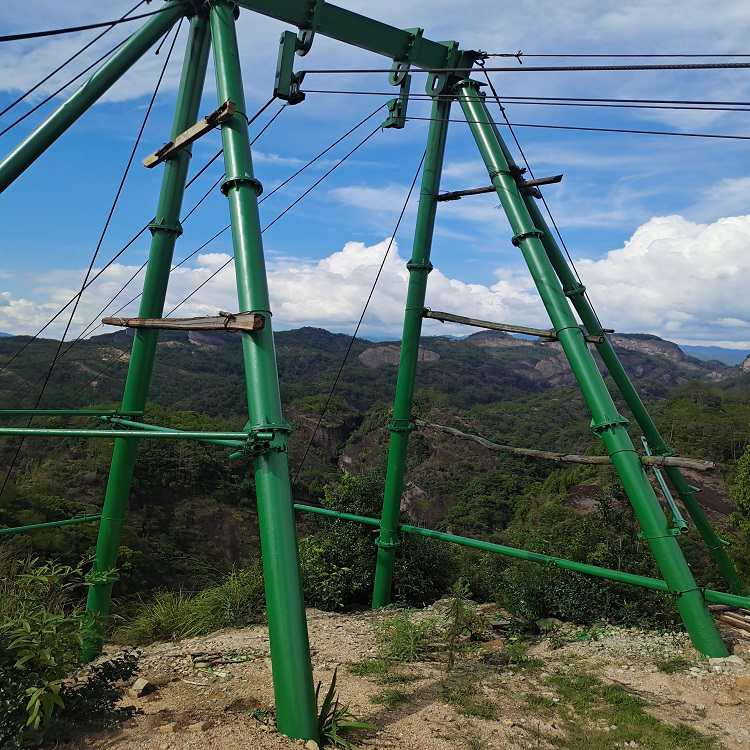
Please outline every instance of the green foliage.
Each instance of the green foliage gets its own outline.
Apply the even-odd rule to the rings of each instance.
[[[537,563],[512,560],[500,576],[499,597],[509,611],[532,621],[542,618],[553,617],[584,623],[605,619],[627,625],[642,623],[662,624],[665,618],[673,616],[671,604],[663,595],[557,568],[551,570]],[[557,502],[550,502],[542,507],[538,520],[530,530],[517,533],[514,545],[537,552],[613,569],[654,577],[658,575],[652,556],[643,552],[642,543],[638,541],[632,514],[625,505],[600,494],[598,510],[583,516]]]
[[[322,609],[335,610],[347,605],[369,603],[372,595],[377,550],[372,527],[339,519],[326,518],[320,520],[321,532],[316,538],[301,540],[300,555],[305,594],[309,603]],[[429,539],[407,535],[403,535],[396,559],[394,578],[394,601],[419,606],[438,599],[451,582],[453,553],[444,543]],[[379,517],[382,504],[382,477],[376,473],[361,478],[345,474],[337,488],[327,487],[323,503],[325,507],[342,512],[371,517]]]
[[[386,706],[388,708],[392,708],[408,700],[410,694],[403,690],[396,688],[387,688],[371,696],[370,699],[372,703]]]
[[[115,638],[118,642],[138,645],[160,640],[180,639],[204,634],[223,627],[245,625],[260,621],[264,605],[264,595],[262,574],[256,567],[232,572],[218,584],[210,587],[193,596],[184,592],[166,590],[158,591],[148,600],[140,599],[130,619],[115,632]]]
[[[35,558],[16,565],[0,584],[0,747],[20,748],[26,738],[43,736],[52,739],[62,737],[76,726],[77,717],[84,716],[88,727],[116,727],[133,713],[128,710],[115,709],[115,704],[121,696],[121,690],[114,685],[121,679],[136,672],[137,659],[131,655],[93,669],[80,685],[63,683],[77,666],[86,621],[79,605],[82,582],[81,564],[76,569],[50,561],[42,562]]]
[[[441,687],[441,700],[451,705],[460,713],[467,716],[473,716],[488,719],[496,719],[496,707],[494,702],[487,697],[478,696],[479,688],[476,678],[472,675],[466,675],[456,682],[450,683],[444,683]]]
[[[336,691],[337,670],[336,668],[327,692],[319,709],[318,716],[318,728],[321,747],[336,745],[343,747],[349,750],[358,750],[357,746],[350,741],[347,736],[353,732],[364,729],[375,730],[376,726],[359,721],[355,715],[350,712],[348,704],[342,706],[339,703]],[[316,703],[318,702],[321,685],[320,681],[316,688]]]
[[[563,734],[559,739],[557,746],[564,750],[598,750],[603,747],[615,747],[627,742],[635,742],[637,747],[648,748],[655,750],[712,750],[720,746],[715,738],[705,736],[684,724],[672,725],[664,723],[647,713],[643,700],[615,685],[606,684],[592,674],[577,671],[561,674],[553,674],[545,680],[546,684],[554,689],[561,700],[554,708],[561,713]],[[602,724],[607,726],[606,730],[602,729]]]
[[[667,674],[672,674],[684,671],[690,667],[690,662],[682,655],[675,655],[655,660],[655,665],[658,670]]]
[[[376,640],[379,646],[379,652],[384,658],[407,663],[416,661],[434,648],[434,642],[437,635],[437,624],[433,618],[422,618],[418,620],[412,617],[406,612],[401,612],[394,617],[384,621],[377,626],[375,630]]]
[[[471,627],[476,618],[476,612],[474,606],[469,600],[471,593],[465,578],[459,578],[453,585],[449,591],[449,603],[445,613],[445,630],[447,661],[447,671],[452,670],[460,643],[460,636],[471,636]]]

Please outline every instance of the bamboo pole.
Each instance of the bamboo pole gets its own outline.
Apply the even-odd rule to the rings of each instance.
[[[454,428],[423,420],[416,420],[417,425],[449,434],[464,439],[471,440],[493,451],[563,463],[568,463],[594,465],[611,465],[611,460],[609,456],[590,456],[546,451],[534,449],[521,448],[495,443],[473,434],[463,432]],[[641,463],[648,466],[665,467],[669,466],[687,468],[698,471],[713,471],[716,467],[714,462],[683,457],[669,456],[652,456],[641,456]]]

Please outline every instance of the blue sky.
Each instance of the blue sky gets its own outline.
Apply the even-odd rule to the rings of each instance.
[[[750,141],[575,132],[518,127],[516,133],[537,175],[565,173],[564,181],[544,192],[603,321],[620,331],[649,332],[686,344],[711,343],[749,350],[750,208]],[[0,197],[0,331],[32,334],[77,291],[102,228],[166,53],[166,45],[158,57],[151,52]],[[348,333],[355,325],[424,148],[427,123],[414,118],[403,130],[382,130],[264,235],[276,329],[313,324]],[[750,10],[737,3],[678,2],[604,4],[590,0],[504,4],[482,0],[459,12],[447,0],[372,3],[348,0],[340,4],[400,27],[424,26],[428,38],[456,38],[463,47],[495,52],[556,53],[739,53],[750,36]],[[543,311],[493,196],[480,196],[440,206],[427,304],[434,308],[517,324],[546,325]],[[750,101],[750,70],[686,72],[495,73],[492,78],[501,96],[537,96]],[[304,103],[285,110],[254,147],[256,173],[268,192],[389,97],[385,96],[310,93]],[[521,105],[506,105],[511,122],[750,135],[747,113]],[[139,160],[167,141],[186,30],[185,25],[99,259],[108,260],[154,213],[162,170],[142,168]],[[98,33],[91,32],[0,45],[0,110]],[[401,227],[361,333],[379,338],[399,335],[416,202],[412,202]],[[260,108],[271,95],[280,23],[243,11],[239,24],[249,114]],[[77,0],[61,5],[33,0],[4,8],[0,34],[107,20],[125,12],[132,3],[113,1],[104,7]],[[486,185],[487,177],[465,122],[451,124],[443,187],[451,190]],[[139,240],[84,296],[71,333],[77,335],[146,258],[148,238]],[[260,207],[266,225],[384,119],[378,115]],[[173,274],[167,304],[169,310],[227,259],[232,250],[228,232]],[[226,201],[217,189],[186,223],[174,257],[180,261],[228,223]],[[297,69],[387,67],[385,59],[318,37],[309,56],[297,59]],[[179,310],[180,315],[211,314],[236,307],[232,265]],[[26,101],[0,118],[3,128],[133,29],[113,31]],[[388,92],[386,74],[308,75],[304,90]],[[0,155],[8,152],[63,100],[59,97],[0,138]],[[223,172],[218,160],[185,195],[188,209]],[[218,131],[195,144],[193,166],[199,168],[220,148]],[[213,71],[209,70],[202,114],[216,107]],[[110,312],[139,292],[141,276],[117,299]],[[413,100],[408,109],[412,117],[427,117],[429,104]],[[281,105],[274,103],[251,128],[254,134]],[[571,63],[566,59],[528,58],[524,65]],[[423,91],[425,75],[415,75],[411,92]],[[429,332],[467,333],[434,323]],[[497,57],[487,64],[516,64]]]

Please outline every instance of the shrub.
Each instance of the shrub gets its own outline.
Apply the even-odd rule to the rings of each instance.
[[[373,588],[377,548],[375,544],[376,532],[373,527],[349,521],[327,518],[321,521],[321,534],[303,539],[300,544],[300,554],[305,595],[309,603],[325,610],[336,610],[348,605],[370,603]],[[396,555],[393,590],[394,601],[421,607],[440,598],[454,578],[454,553],[444,542],[403,534]],[[338,511],[379,518],[382,505],[383,477],[376,473],[361,478],[345,474],[338,489],[326,488],[323,506]]]
[[[2,616],[0,627],[0,746],[9,750],[22,747],[26,739],[58,739],[81,725],[81,716],[90,727],[116,727],[132,714],[131,709],[116,709],[115,704],[122,694],[118,682],[135,673],[137,659],[131,655],[91,668],[81,681],[71,682],[64,681],[76,670],[86,622],[80,603],[80,588],[83,584],[81,564],[74,568],[34,558],[19,564],[0,583],[0,612]]]
[[[248,625],[260,621],[264,606],[263,573],[256,567],[231,572],[220,583],[192,596],[181,591],[160,591],[155,593],[150,600],[139,599],[134,616],[115,632],[115,641],[136,645],[146,644],[158,640],[170,640],[201,635],[223,627]]]

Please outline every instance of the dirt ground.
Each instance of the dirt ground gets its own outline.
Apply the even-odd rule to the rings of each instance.
[[[506,648],[502,630],[494,642],[467,646],[450,677],[453,681],[470,676],[486,705],[492,705],[492,718],[472,716],[443,700],[446,671],[444,655],[407,666],[412,682],[397,686],[405,693],[395,705],[379,705],[370,700],[383,688],[374,677],[355,676],[346,666],[377,654],[373,628],[394,613],[370,612],[336,614],[310,609],[308,615],[315,678],[326,689],[337,667],[339,696],[357,717],[378,727],[353,739],[360,748],[398,748],[404,750],[434,750],[450,748],[556,748],[567,729],[549,713],[533,711],[531,699],[551,705],[560,700],[548,686],[555,675],[575,675],[585,671],[644,700],[649,714],[671,725],[683,724],[719,740],[717,746],[740,750],[750,747],[750,641],[738,642],[730,662],[710,663],[700,658],[682,634],[661,634],[614,627],[587,631],[556,625],[530,645],[526,655],[534,669],[511,663],[500,664],[489,656]],[[230,629],[176,643],[157,643],[142,650],[140,675],[157,687],[151,694],[122,701],[143,710],[120,730],[91,736],[63,746],[59,750],[100,750],[107,748],[142,750],[238,750],[246,748],[289,750],[299,746],[267,725],[273,701],[267,628],[255,625],[246,629]],[[663,660],[680,660],[679,671],[666,674]],[[639,747],[614,741],[601,747]],[[485,611],[488,621],[503,614]]]

